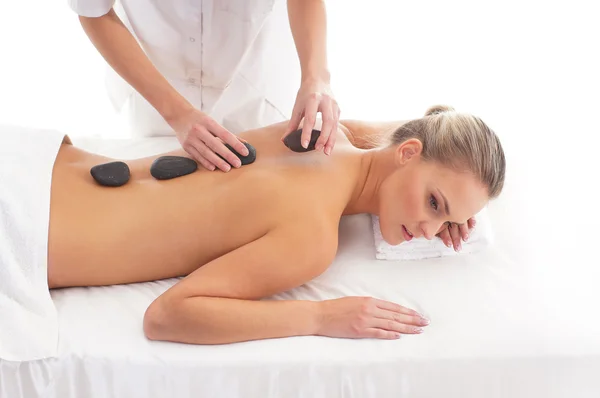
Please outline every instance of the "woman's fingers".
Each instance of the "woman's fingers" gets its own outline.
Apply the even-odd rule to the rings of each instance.
[[[471,217],[467,222],[469,231],[474,228],[474,227],[476,224],[476,219],[473,217]]]
[[[441,231],[437,235],[444,243],[448,247],[454,246],[453,247],[455,251],[460,251],[462,248],[461,239],[466,242],[470,238],[470,233],[476,223],[474,218],[470,218],[467,222],[463,224],[449,223],[443,227]]]
[[[420,315],[412,315],[402,314],[390,311],[378,309],[378,311],[374,313],[374,317],[381,319],[390,320],[407,325],[418,326],[425,326],[429,324],[429,320]]]
[[[424,332],[423,327],[429,324],[429,321],[419,316],[401,314],[389,311],[381,310],[379,317],[375,317],[366,322],[367,326],[364,330],[361,337],[384,339],[395,339],[399,338],[401,334],[420,334]]]
[[[381,329],[371,328],[366,328],[364,334],[359,337],[367,338],[386,339],[388,340],[397,339],[401,337],[401,333]]]
[[[369,327],[400,333],[407,334],[419,334],[423,332],[423,328],[419,326],[406,324],[389,319],[373,318],[371,322],[369,322]]]
[[[379,338],[397,338],[397,334],[403,333],[412,334],[422,333],[424,326],[428,325],[429,321],[415,311],[392,302],[376,299],[372,297],[344,297],[337,299],[322,301],[322,309],[323,313],[322,322],[320,326],[319,335],[335,337],[360,338],[368,337]]]
[[[469,230],[468,223],[464,223],[459,225],[459,229],[460,235],[465,242],[468,240],[469,236]]]
[[[450,234],[450,232],[448,226],[445,226],[442,230],[438,235],[445,245],[449,248],[452,246],[452,240]]]
[[[411,315],[421,316],[419,313],[411,309],[402,306],[398,304],[383,300],[373,299],[373,302],[376,308],[389,311],[400,314]]]
[[[449,227],[449,231],[453,246],[455,251],[460,251],[462,247],[461,244],[461,238],[458,224],[454,223],[451,223]]]

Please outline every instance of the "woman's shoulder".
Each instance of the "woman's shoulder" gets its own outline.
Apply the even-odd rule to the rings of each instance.
[[[337,251],[339,221],[341,216],[336,211],[332,211],[325,206],[320,206],[319,201],[314,198],[294,198],[288,207],[286,206],[274,229],[274,232],[285,234],[293,245],[303,251],[309,251],[318,257],[324,260],[332,260]]]

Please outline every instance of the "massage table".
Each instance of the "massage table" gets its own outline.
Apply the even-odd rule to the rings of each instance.
[[[188,398],[283,397],[361,398],[365,397],[448,398],[600,398],[600,324],[596,306],[600,301],[598,259],[591,236],[595,225],[583,218],[572,221],[585,238],[561,238],[540,234],[556,225],[536,211],[531,193],[545,189],[544,182],[532,186],[527,173],[513,172],[528,164],[527,156],[510,158],[505,193],[488,207],[496,243],[475,254],[401,262],[376,260],[370,215],[347,216],[341,220],[338,255],[329,269],[313,281],[267,300],[297,299],[322,300],[351,295],[372,296],[412,308],[430,317],[431,323],[422,335],[404,335],[399,340],[341,339],[315,336],[275,339],[214,346],[199,346],[146,340],[141,323],[147,306],[178,279],[118,286],[58,289],[51,292],[58,313],[60,332],[58,357],[24,363],[0,361],[0,398],[143,398],[166,397]],[[96,153],[124,159],[153,155],[180,147],[174,137],[115,140],[71,136],[75,145]]]

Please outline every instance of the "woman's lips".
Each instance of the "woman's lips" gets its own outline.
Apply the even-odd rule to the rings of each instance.
[[[404,225],[402,225],[403,234],[406,241],[410,241],[413,237],[412,235]]]

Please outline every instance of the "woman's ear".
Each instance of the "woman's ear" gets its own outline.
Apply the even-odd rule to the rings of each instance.
[[[422,142],[415,138],[411,138],[399,144],[396,150],[395,155],[395,160],[398,165],[404,165],[412,160],[419,159],[421,155],[423,147]]]

